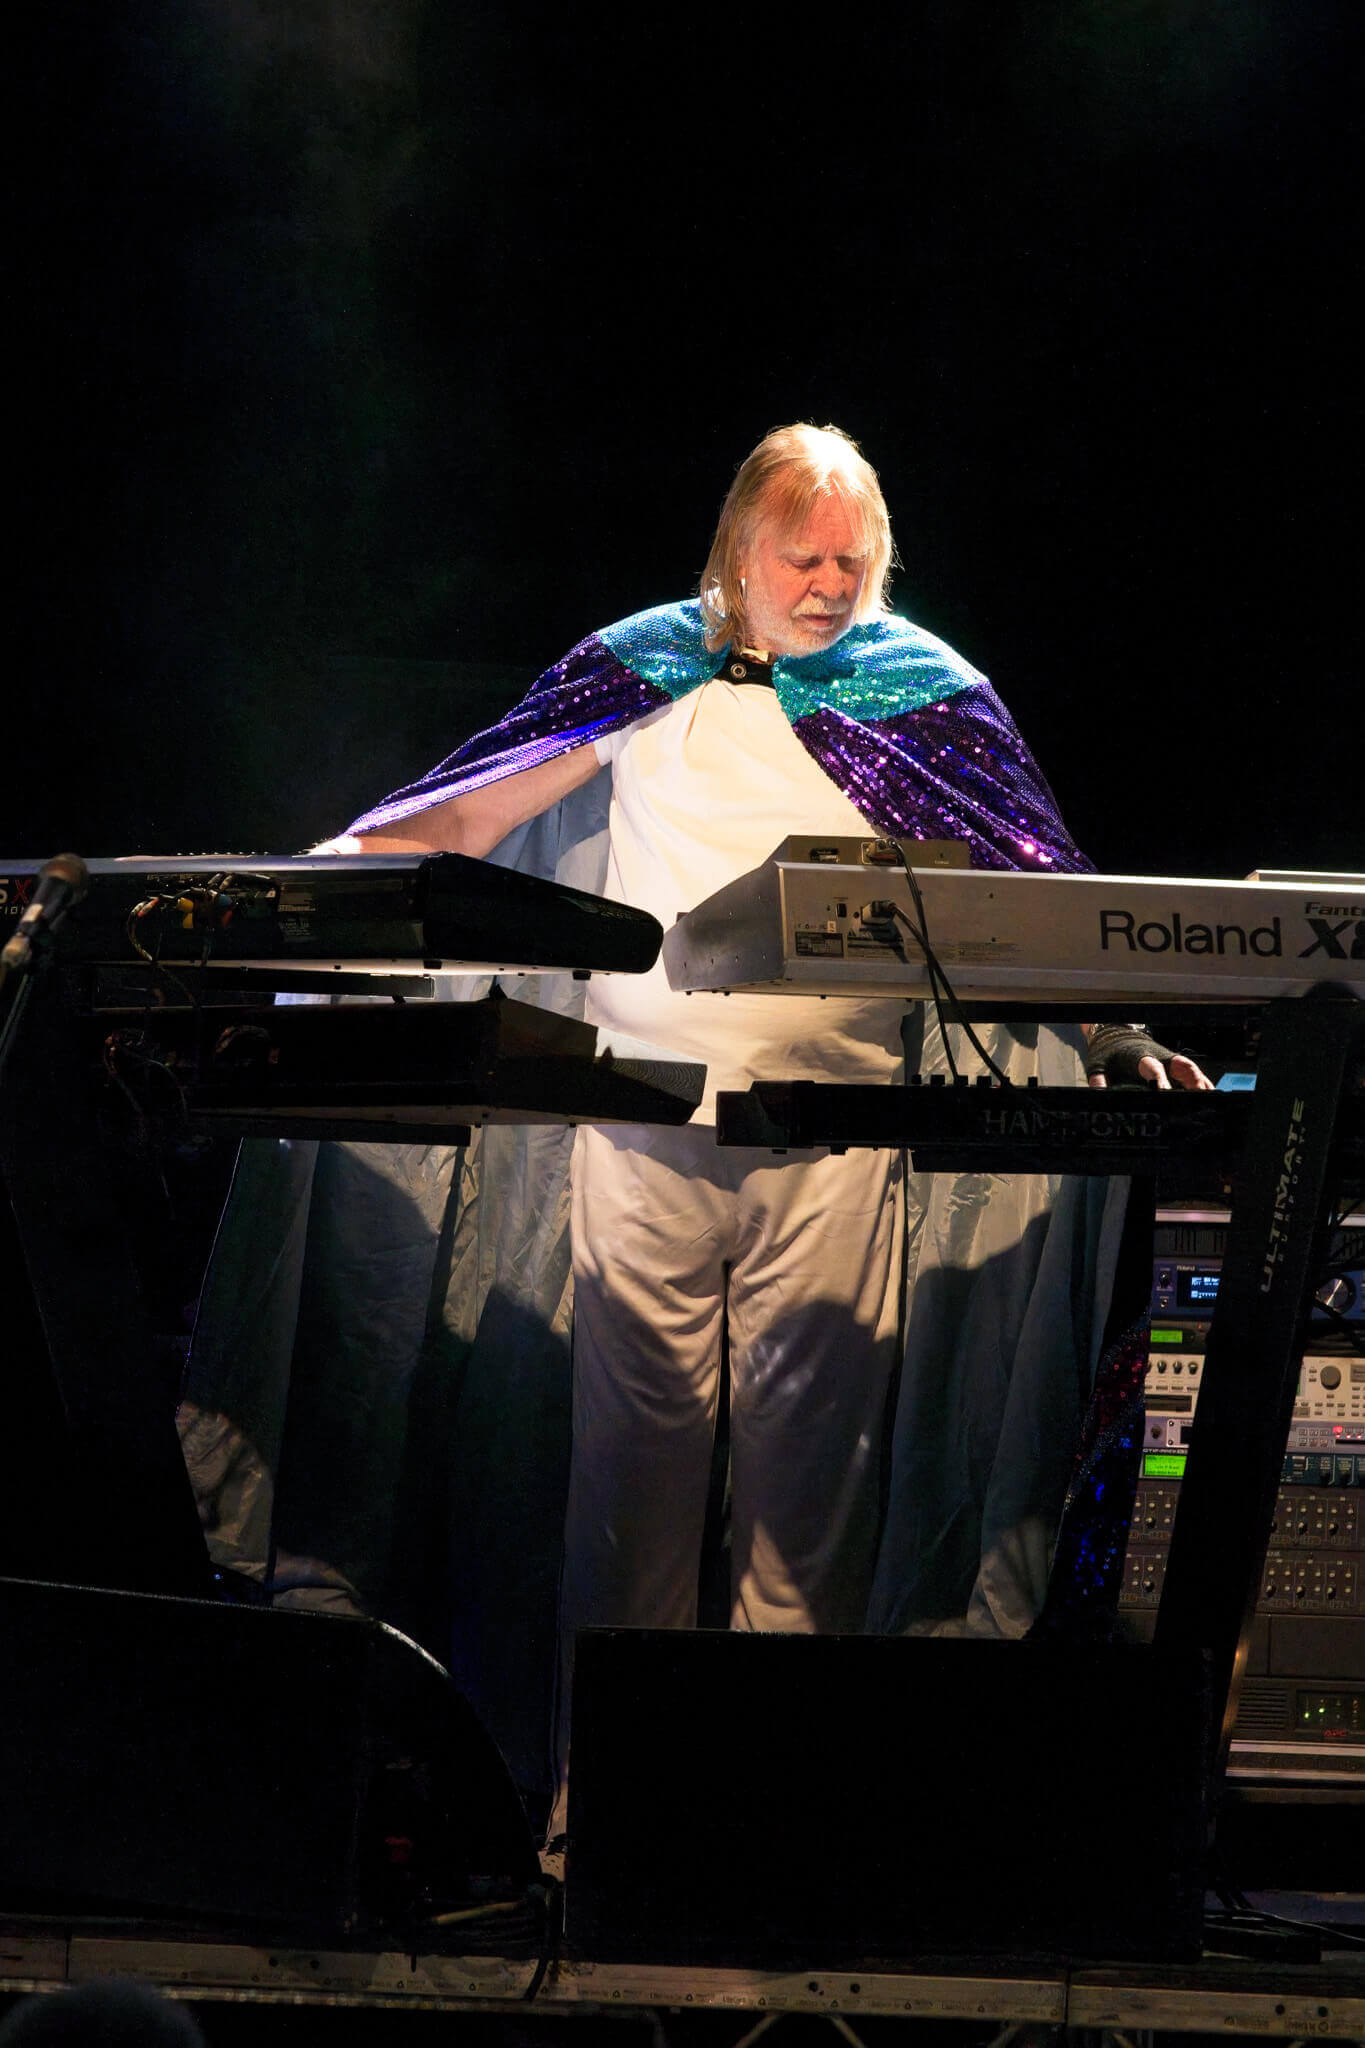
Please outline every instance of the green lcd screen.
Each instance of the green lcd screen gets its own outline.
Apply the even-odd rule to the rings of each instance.
[[[1185,1333],[1182,1329],[1173,1329],[1152,1327],[1149,1332],[1149,1339],[1152,1344],[1183,1345]]]
[[[1143,1454],[1143,1477],[1179,1478],[1183,1476],[1186,1455],[1182,1452],[1154,1452]]]

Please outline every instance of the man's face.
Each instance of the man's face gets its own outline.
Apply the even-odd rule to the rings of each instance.
[[[811,654],[833,644],[853,622],[867,567],[848,514],[836,497],[822,501],[798,533],[784,533],[771,520],[761,520],[742,564],[749,646],[789,657]]]

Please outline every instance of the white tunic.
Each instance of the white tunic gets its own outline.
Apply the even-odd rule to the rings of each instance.
[[[865,834],[873,829],[806,751],[792,730],[771,686],[716,678],[617,735],[595,742],[598,758],[613,767],[607,896],[653,913],[665,927],[722,886],[763,863],[788,834],[807,831],[828,836]],[[586,1019],[708,1064],[706,1093],[693,1121],[714,1124],[717,1089],[746,1089],[754,1079],[887,1082],[899,1067],[901,1004],[882,1000],[753,994],[688,994],[670,989],[662,960],[645,976],[594,976],[587,994]]]

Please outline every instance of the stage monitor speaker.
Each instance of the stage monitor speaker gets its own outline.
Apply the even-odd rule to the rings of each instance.
[[[1139,1646],[594,1629],[578,1635],[574,1677],[565,1932],[573,1953],[605,1959],[792,1965],[1010,1955],[1185,1960],[1199,1955],[1204,1881],[1207,1690],[1203,1658],[1160,1656]]]
[[[0,1912],[135,1916],[146,1921],[234,1926],[315,1940],[348,1937],[396,1924],[407,1933],[429,1899],[455,1905],[539,1878],[537,1853],[519,1798],[497,1749],[441,1666],[397,1631],[365,1619],[0,1579]]]

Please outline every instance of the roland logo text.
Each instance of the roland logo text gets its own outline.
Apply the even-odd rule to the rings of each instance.
[[[1106,951],[1126,946],[1129,952],[1166,953],[1197,955],[1281,957],[1283,949],[1280,917],[1273,917],[1268,924],[1248,927],[1240,924],[1185,923],[1177,910],[1168,911],[1166,921],[1155,919],[1139,922],[1135,912],[1100,909],[1101,948]]]

